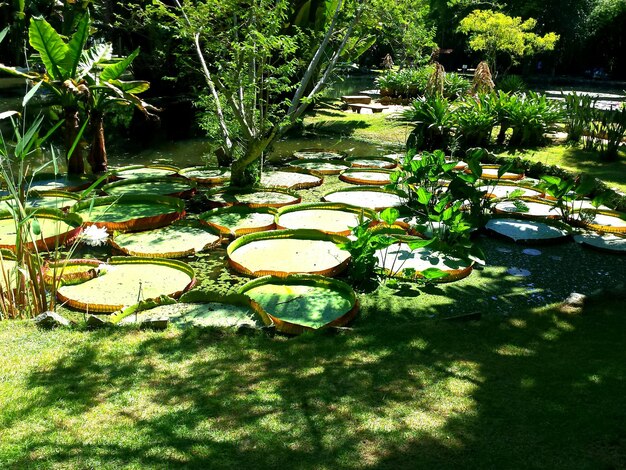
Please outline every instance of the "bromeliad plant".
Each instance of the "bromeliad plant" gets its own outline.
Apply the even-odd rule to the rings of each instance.
[[[408,149],[426,150],[431,151],[438,149],[448,148],[452,139],[452,133],[455,121],[454,115],[451,108],[451,104],[449,100],[443,97],[436,95],[432,95],[419,98],[412,103],[411,107],[402,112],[401,116],[401,120],[415,124],[415,128],[411,133],[407,142]]]

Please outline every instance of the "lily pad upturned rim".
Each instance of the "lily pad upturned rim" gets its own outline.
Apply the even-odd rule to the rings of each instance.
[[[490,220],[516,220],[522,222],[541,223],[558,229],[567,232],[567,233],[560,237],[554,237],[543,239],[514,239],[506,235],[487,227],[488,221],[485,225],[482,230],[489,235],[502,240],[525,245],[553,245],[562,243],[572,239],[573,233],[572,227],[568,224],[560,220],[550,218],[522,217],[518,215],[494,214],[490,218]]]
[[[340,180],[348,183],[371,186],[383,186],[389,184],[391,180],[387,181],[374,181],[363,178],[352,176],[355,173],[375,173],[386,174],[390,176],[395,170],[383,169],[359,168],[351,168],[341,172],[339,176]]]
[[[255,186],[255,187],[243,189],[241,188],[218,188],[207,192],[206,194],[209,198],[214,195],[222,194],[223,193],[237,195],[258,193],[267,192],[271,192],[284,194],[294,198],[294,201],[287,203],[254,203],[226,202],[222,203],[217,201],[208,201],[209,207],[217,208],[235,206],[244,206],[252,208],[270,207],[275,208],[279,208],[288,205],[300,203],[302,199],[300,195],[292,190],[261,186]]]
[[[188,176],[187,174],[193,171],[210,170],[224,170],[224,172],[231,172],[228,168],[224,167],[200,165],[201,166],[195,166],[182,168],[178,172],[179,175],[202,184],[212,185],[221,184],[229,181],[231,177],[222,175],[213,177],[209,176]]]
[[[31,191],[42,191],[61,190],[71,192],[77,192],[88,188],[92,184],[94,183],[95,179],[85,176],[76,175],[70,176],[64,174],[44,173],[38,173],[33,177],[28,190]],[[37,184],[46,181],[55,181],[57,180],[64,180],[70,184],[66,186],[47,189],[30,189],[39,185]]]
[[[54,197],[72,199],[78,202],[81,200],[81,196],[79,194],[65,190],[47,190],[43,191],[35,190],[30,190],[27,194],[27,203],[29,199],[34,199],[50,197]],[[71,206],[65,206],[69,208]]]
[[[311,203],[308,203],[286,206],[278,210],[275,216],[275,225],[278,230],[287,230],[287,228],[279,224],[279,220],[282,215],[293,212],[297,212],[309,210],[324,210],[350,212],[358,215],[362,213],[364,218],[375,219],[376,215],[376,211],[369,209],[343,203],[333,202],[315,202]],[[321,229],[317,229],[326,233],[344,236],[350,235],[351,231],[349,230],[337,233],[338,232],[328,232]]]
[[[288,187],[282,186],[274,186],[264,185],[264,187],[271,188],[275,188],[293,190],[308,189],[322,185],[324,181],[323,174],[320,172],[315,170],[300,168],[288,168],[283,167],[281,168],[273,168],[266,171],[269,172],[279,172],[299,174],[305,175],[312,176],[319,179],[318,181],[306,182],[295,183]]]
[[[271,215],[275,216],[277,211],[276,208],[270,207],[251,207],[243,205],[234,205],[230,206],[224,206],[209,210],[199,215],[198,219],[202,224],[214,227],[216,229],[225,237],[237,237],[251,233],[272,230],[275,228],[275,221],[268,225],[258,227],[237,229],[233,232],[227,227],[205,219],[211,216],[220,215],[226,213],[233,213],[246,214],[259,213]],[[293,206],[284,206],[288,208]]]
[[[254,277],[270,276],[283,277],[299,273],[295,272],[282,272],[269,270],[257,271],[252,271],[232,259],[231,254],[244,245],[257,241],[275,239],[303,239],[325,241],[329,241],[336,244],[341,243],[346,243],[349,238],[339,235],[326,233],[318,230],[308,229],[297,229],[293,230],[276,230],[264,232],[255,232],[240,237],[231,242],[227,248],[227,257],[229,265],[236,271],[243,274]],[[314,272],[307,274],[314,274],[332,277],[342,272],[349,264],[351,258],[349,255],[345,260],[334,267]]]
[[[51,219],[63,222],[73,228],[61,234],[51,236],[44,238],[38,238],[34,244],[30,241],[24,244],[31,249],[34,245],[40,250],[48,250],[53,249],[57,246],[66,245],[74,242],[82,231],[83,219],[77,214],[65,212],[59,209],[47,208],[25,208],[25,214],[28,216],[33,216],[37,218]],[[13,220],[13,214],[9,211],[5,210],[0,212],[0,220]],[[4,245],[0,243],[0,248],[11,250],[15,249],[15,244]]]
[[[163,258],[169,259],[174,258],[179,258],[196,255],[197,251],[193,248],[185,250],[156,253],[143,253],[126,248],[120,245],[116,241],[116,236],[126,234],[123,232],[115,232],[110,241],[111,246],[116,250],[129,256],[158,259]],[[222,241],[222,235],[218,229],[194,219],[182,219],[174,222],[166,226],[148,230],[150,231],[167,229],[171,227],[182,226],[195,227],[205,230],[218,237],[218,240],[204,246],[203,250],[207,250],[221,245]],[[132,234],[139,234],[143,232],[132,232]]]
[[[352,306],[350,310],[332,321],[317,329],[310,327],[282,320],[278,317],[264,310],[259,303],[250,298],[251,307],[260,315],[266,325],[275,325],[277,331],[287,334],[294,335],[298,335],[308,331],[314,331],[326,328],[345,325],[355,318],[359,310],[359,301],[355,292],[349,285],[342,281],[324,276],[307,274],[293,274],[286,277],[266,276],[254,279],[248,282],[241,287],[238,292],[244,295],[250,290],[256,287],[270,284],[289,285],[297,285],[310,284],[316,286],[327,286],[337,290],[347,295]]]
[[[517,218],[524,218],[534,220],[540,220],[551,219],[556,220],[562,218],[561,214],[557,211],[555,211],[554,215],[532,215],[525,212],[511,212],[498,209],[495,204],[493,207],[493,213],[497,215],[513,215]],[[553,201],[549,201],[545,199],[541,198],[533,197],[521,197],[516,199],[525,202],[530,202],[539,204],[547,206],[556,207]],[[507,202],[505,199],[500,202]]]
[[[111,265],[136,264],[157,264],[170,267],[178,270],[188,275],[191,280],[182,290],[169,294],[164,294],[168,297],[176,299],[193,287],[196,283],[195,271],[187,264],[181,261],[169,259],[159,258],[127,257],[114,256],[109,259],[106,264]],[[124,305],[90,304],[76,299],[71,299],[65,296],[57,289],[57,297],[60,301],[73,308],[85,311],[100,313],[110,313],[115,312],[127,306]]]
[[[332,190],[326,193],[322,196],[322,200],[328,202],[337,202],[335,201],[328,201],[326,198],[327,196],[338,193],[353,192],[363,191],[364,192],[378,192],[392,195],[396,196],[401,199],[404,199],[399,192],[393,190],[378,186],[373,186],[354,186]],[[387,206],[379,207],[371,208],[372,210],[379,211],[384,210]],[[399,207],[398,205],[393,207]]]
[[[368,156],[362,157],[356,156],[346,157],[345,161],[350,163],[351,167],[355,169],[358,168],[383,169],[393,169],[397,167],[399,163],[395,159],[383,156]],[[360,160],[364,160],[379,161],[387,162],[387,165],[383,166],[370,166],[353,163]]]
[[[346,164],[343,160],[321,159],[308,159],[299,159],[292,161],[287,164],[289,167],[302,169],[303,170],[310,170],[314,171],[323,175],[337,175],[341,173],[341,171],[351,168],[349,164]],[[331,169],[319,168],[315,168],[313,169],[300,166],[304,163],[309,163],[330,164],[335,165],[342,166],[342,168]]]
[[[70,208],[70,213],[75,213],[81,210],[90,208],[93,201],[93,207],[104,205],[110,205],[114,203],[125,203],[136,204],[148,202],[168,206],[173,210],[158,215],[135,218],[130,218],[121,222],[83,221],[84,226],[95,225],[99,227],[103,227],[112,232],[116,230],[123,231],[136,231],[147,230],[164,226],[169,224],[185,216],[185,202],[181,199],[168,196],[123,194],[119,196],[107,196],[84,200],[75,205]]]
[[[149,176],[145,177],[126,178],[102,185],[101,190],[105,193],[112,196],[118,196],[114,194],[109,194],[108,190],[127,186],[145,183],[162,182],[166,183],[177,182],[188,185],[188,188],[182,190],[164,194],[152,193],[156,195],[162,195],[174,197],[187,198],[193,196],[196,191],[197,183],[187,178],[175,176]],[[144,192],[135,193],[131,190],[123,194],[140,194],[145,195],[150,193],[142,193]]]
[[[46,284],[52,285],[54,281],[54,274],[52,274],[55,269],[58,271],[57,278],[58,285],[64,285],[81,283],[96,277],[97,274],[95,269],[105,262],[91,258],[89,259],[70,259],[58,261],[50,261],[45,264],[43,274]],[[92,266],[93,268],[83,272],[79,272],[63,273],[63,269],[68,266],[81,266],[79,265]]]
[[[625,234],[626,232],[626,226],[620,227],[615,227],[606,225],[596,224],[582,220],[577,220],[576,224],[595,231],[606,233]],[[595,214],[610,216],[618,218],[626,222],[626,213],[617,211],[609,210],[596,210],[586,209],[585,212],[592,212]],[[580,211],[575,211],[574,214],[578,212]]]

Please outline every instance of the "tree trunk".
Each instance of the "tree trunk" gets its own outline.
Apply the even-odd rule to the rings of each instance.
[[[104,113],[97,111],[92,111],[91,119],[92,125],[93,138],[90,151],[88,157],[88,161],[94,174],[103,173],[107,171],[108,164],[105,144],[104,125]]]
[[[244,155],[234,161],[231,166],[231,175],[230,186],[240,188],[250,187],[258,182],[260,178],[260,167],[259,163],[263,153],[271,141],[273,141],[273,137],[260,140],[256,139],[250,143],[246,150]]]
[[[78,136],[79,130],[79,121],[78,110],[75,108],[65,108],[65,143],[68,171],[69,175],[84,175],[84,164],[82,152],[82,146],[77,144],[74,148],[73,154],[69,155],[70,150],[74,144]]]

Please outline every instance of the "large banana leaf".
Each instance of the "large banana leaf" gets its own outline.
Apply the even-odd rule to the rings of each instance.
[[[80,62],[81,62],[82,53],[90,33],[90,19],[88,11],[80,18],[80,20],[77,25],[77,29],[71,38],[67,46],[67,51],[63,63],[63,68],[69,72],[68,78],[72,78],[76,76],[76,72]]]
[[[68,53],[68,46],[61,37],[47,21],[41,17],[36,17],[31,19],[29,30],[29,41],[31,45],[40,55],[49,75],[55,80],[64,81],[67,77],[67,71],[63,66],[65,58]]]
[[[127,69],[139,53],[139,48],[137,48],[128,56],[122,60],[113,64],[104,67],[102,73],[100,74],[100,78],[105,81],[114,80],[119,78]]]

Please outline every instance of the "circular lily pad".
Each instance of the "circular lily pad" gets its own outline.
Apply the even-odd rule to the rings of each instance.
[[[279,230],[281,231],[259,232],[245,235],[232,242],[227,249],[227,253],[230,266],[238,272],[256,277],[268,275],[283,276],[296,273],[315,274],[333,276],[344,270],[348,263],[350,258],[349,252],[339,249],[337,244],[347,241],[345,237],[323,233],[317,230]]]
[[[252,298],[252,306],[268,324],[273,323],[278,331],[289,334],[300,334],[308,330],[314,330],[331,326],[341,326],[346,324],[355,317],[358,311],[358,300],[353,290],[346,284],[340,281],[319,276],[308,276],[297,275],[283,278],[269,276],[251,281],[242,287],[240,292]]]
[[[163,165],[153,165],[149,166],[135,165],[118,169],[115,173],[115,177],[122,179],[134,178],[157,177],[162,177],[171,176],[177,174],[179,170],[176,167]]]
[[[498,172],[500,168],[500,165],[482,165],[482,170],[481,179],[491,179],[514,180],[520,180],[524,178],[524,174],[521,173],[506,172],[498,178]]]
[[[492,185],[487,185],[479,186],[477,190],[486,192],[486,197],[495,198],[507,198],[515,192],[520,193],[518,197],[542,197],[544,192],[523,186],[511,184],[500,183],[494,186]]]
[[[287,189],[305,189],[320,186],[323,182],[321,175],[316,175],[311,172],[295,171],[267,171],[262,174],[261,179],[261,184],[266,187],[275,187]]]
[[[301,169],[315,171],[324,175],[334,175],[338,174],[342,171],[350,168],[350,166],[339,160],[311,159],[300,159],[288,163],[289,166]]]
[[[200,221],[216,228],[224,236],[229,236],[236,237],[250,233],[275,229],[275,222],[274,222],[276,211],[274,208],[252,208],[244,206],[230,206],[207,211],[199,216]]]
[[[549,243],[566,240],[569,236],[570,232],[565,224],[555,223],[547,223],[538,221],[521,219],[507,218],[495,218],[488,221],[485,227],[487,230],[506,238],[515,242],[530,243]]]
[[[395,153],[393,154],[387,154],[383,156],[385,158],[392,159],[396,161],[397,162],[401,162],[405,159],[406,155],[406,153]]]
[[[111,232],[116,230],[125,231],[147,230],[164,226],[183,217],[185,213],[184,202],[180,199],[166,196],[125,194],[120,196],[110,196],[92,199],[81,202],[72,207],[70,211],[80,215],[87,225],[95,225],[106,228]]]
[[[501,214],[509,214],[526,218],[549,218],[556,219],[561,218],[561,214],[553,203],[547,201],[536,199],[530,199],[522,198],[517,200],[499,202],[494,207],[494,212]]]
[[[446,272],[446,276],[440,277],[432,280],[439,282],[449,282],[461,279],[469,275],[472,270],[472,263],[440,252],[428,249],[427,247],[411,250],[408,244],[404,243],[397,243],[385,249],[376,252],[376,256],[378,260],[378,267],[393,277],[405,278],[407,279],[424,277],[425,270],[436,269]]]
[[[82,219],[78,216],[74,214],[66,214],[59,210],[55,209],[26,209],[26,213],[29,217],[30,232],[27,236],[27,239],[22,241],[26,246],[32,248],[34,244],[39,250],[48,250],[71,242],[80,234],[81,230]],[[4,248],[14,250],[16,246],[16,227],[15,222],[11,213],[5,211],[0,213],[0,248]]]
[[[384,169],[392,169],[396,167],[397,163],[396,159],[392,158],[382,157],[348,157],[345,161],[350,163],[352,167],[357,168]]]
[[[195,281],[194,273],[190,266],[179,261],[147,258],[121,257],[114,257],[105,265],[100,265],[100,276],[79,284],[63,286],[57,290],[57,298],[71,307],[90,312],[113,312],[128,306],[136,304],[140,300],[154,299],[163,295],[176,297],[193,285]]]
[[[179,171],[180,175],[195,181],[199,183],[212,185],[225,183],[230,180],[231,173],[229,168],[219,167],[211,167],[197,166],[183,169]]]
[[[288,190],[277,188],[257,188],[251,191],[220,190],[209,193],[209,203],[215,207],[220,207],[236,205],[242,205],[253,208],[262,207],[281,207],[287,205],[300,203],[301,199],[297,193]]]
[[[324,201],[342,203],[359,207],[367,208],[379,211],[389,207],[399,207],[407,201],[397,193],[393,191],[380,188],[368,187],[359,186],[361,187],[346,188],[326,194],[323,198]]]
[[[371,210],[339,203],[311,203],[285,207],[279,210],[276,219],[277,228],[282,229],[314,229],[329,233],[341,235],[349,235],[352,228],[359,224],[360,220],[365,219],[374,219],[375,213]]]
[[[318,159],[335,160],[342,159],[343,155],[338,152],[329,150],[313,149],[302,149],[302,150],[294,152],[293,156],[297,159]]]
[[[199,296],[192,296],[194,301],[186,300],[195,292],[190,292],[183,295],[180,303],[160,305],[150,309],[138,312],[134,312],[118,321],[118,325],[142,323],[156,320],[167,319],[173,325],[180,328],[195,327],[217,327],[224,328],[245,326],[259,329],[263,324],[259,316],[255,313],[250,304],[250,300],[241,295],[220,296],[214,295],[208,295],[206,300]]]
[[[112,246],[125,254],[133,256],[156,258],[178,258],[193,255],[198,252],[204,251],[220,245],[221,239],[217,230],[197,221],[187,220],[182,220],[165,227],[147,231],[116,234],[111,241]]]
[[[67,259],[62,261],[50,262],[46,264],[44,272],[44,280],[47,285],[69,285],[81,283],[94,278],[98,276],[98,269],[102,262],[95,259]]]
[[[65,209],[70,207],[77,203],[80,199],[80,196],[74,193],[58,190],[60,191],[29,192],[26,203],[28,207],[39,208]]]
[[[611,233],[607,234],[600,234],[591,232],[574,236],[575,241],[591,248],[613,253],[626,254],[626,236]]]
[[[391,170],[375,169],[351,169],[343,171],[338,178],[345,182],[353,184],[376,185],[385,185],[390,183],[390,176],[392,172]]]
[[[118,196],[124,194],[140,194],[145,195],[149,194],[173,196],[174,197],[190,197],[195,193],[196,183],[185,178],[167,177],[138,177],[125,179],[104,185],[101,190],[110,196]]]
[[[28,189],[30,191],[38,191],[40,192],[53,190],[76,191],[80,191],[89,187],[93,182],[92,178],[84,176],[74,176],[47,174],[43,173],[41,174],[37,174],[33,179]]]
[[[615,211],[605,211],[585,210],[575,214],[575,215],[582,225],[595,231],[610,233],[626,233],[626,214]]]

